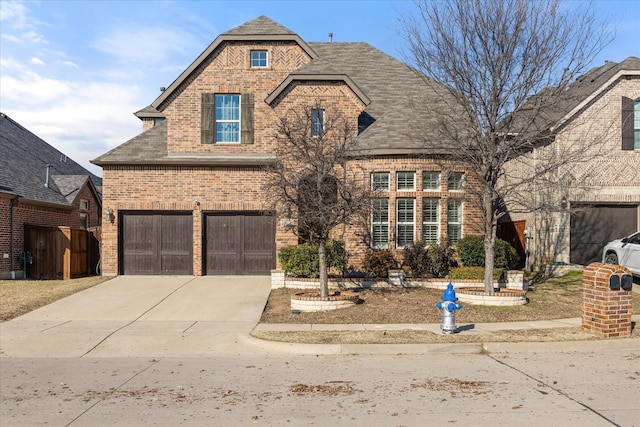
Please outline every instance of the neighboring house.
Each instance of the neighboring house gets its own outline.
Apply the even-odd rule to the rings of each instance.
[[[26,250],[31,251],[33,256],[37,256],[33,248],[25,248],[25,225],[50,228],[57,227],[68,227],[74,229],[85,229],[100,226],[101,220],[101,179],[87,170],[1,112],[0,115],[0,278],[23,277],[23,266],[18,257]]]
[[[347,166],[363,171],[363,178],[376,190],[374,203],[378,213],[366,228],[345,227],[335,232],[345,240],[351,264],[358,267],[368,247],[399,249],[416,240],[435,242],[447,238],[451,244],[466,234],[482,234],[480,211],[468,191],[474,180],[472,172],[448,159],[446,150],[429,148],[429,129],[415,133],[434,118],[424,115],[419,107],[427,102],[437,106],[441,101],[413,69],[365,43],[307,43],[292,31],[263,16],[220,35],[151,105],[135,113],[144,126],[141,134],[92,161],[103,168],[105,210],[114,211],[115,220],[103,226],[103,274],[267,274],[277,266],[277,250],[288,244],[297,244],[298,238],[283,226],[288,220],[286,212],[265,212],[269,195],[263,192],[264,166],[274,163],[277,122],[293,108],[321,101],[324,107],[338,109],[358,131],[359,154]]]
[[[532,164],[548,155],[574,157],[573,161],[559,167],[547,185],[532,186],[530,194],[537,211],[527,214],[518,214],[519,206],[515,201],[507,205],[507,215],[503,220],[503,229],[518,228],[520,237],[517,241],[524,242],[523,229],[530,229],[529,247],[530,251],[529,267],[537,268],[543,265],[568,263],[585,265],[601,259],[603,248],[608,241],[629,235],[640,229],[640,58],[630,57],[619,63],[609,62],[592,69],[570,85],[548,114],[555,137],[548,146],[536,148],[526,160]],[[527,168],[517,159],[510,167],[521,172]]]

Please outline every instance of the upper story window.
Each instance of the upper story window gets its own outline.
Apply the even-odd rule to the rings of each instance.
[[[371,174],[371,179],[372,191],[389,191],[389,172],[378,172]]]
[[[268,56],[266,50],[251,50],[251,68],[264,68],[268,66]]]
[[[321,109],[313,109],[311,112],[312,127],[311,128],[311,137],[319,137],[323,135],[324,129],[324,123],[325,111]]]
[[[215,94],[215,142],[240,143],[240,95],[222,94]]]
[[[415,191],[415,172],[397,172],[396,177],[396,187],[397,191]]]
[[[423,172],[422,177],[422,186],[423,190],[428,191],[440,191],[440,172]]]
[[[80,199],[79,205],[79,209],[82,210],[89,210],[89,201],[85,199]]]
[[[626,97],[622,97],[622,150],[640,150],[640,99],[634,100]]]
[[[447,184],[448,191],[462,191],[463,189],[463,184],[464,174],[459,172],[452,172],[448,174],[448,186]]]
[[[165,118],[156,118],[154,119],[153,120],[153,125],[156,126],[160,124],[165,121]]]
[[[205,144],[224,143],[231,143],[254,144],[254,95],[250,93],[236,94],[224,94],[202,93],[201,116],[201,143]]]

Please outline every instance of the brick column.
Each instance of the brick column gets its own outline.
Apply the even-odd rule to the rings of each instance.
[[[632,305],[631,289],[632,283],[632,277],[630,272],[626,267],[596,262],[591,264],[584,270],[583,281],[582,329],[606,338],[613,337],[627,337],[631,335]]]

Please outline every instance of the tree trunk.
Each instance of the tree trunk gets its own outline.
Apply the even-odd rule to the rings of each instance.
[[[318,245],[319,265],[320,292],[320,296],[324,298],[328,297],[328,280],[327,273],[326,250],[326,242],[323,240],[321,240]]]
[[[483,199],[485,215],[485,225],[484,223],[485,235],[484,241],[485,257],[484,290],[490,295],[494,295],[493,271],[494,269],[495,251],[496,227],[494,223],[494,214],[493,203],[490,195],[486,190]]]

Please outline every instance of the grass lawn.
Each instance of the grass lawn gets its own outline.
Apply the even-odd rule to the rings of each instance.
[[[0,321],[5,321],[21,315],[46,305],[65,297],[111,279],[111,277],[94,276],[68,280],[0,280]]]

